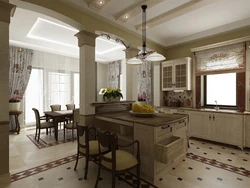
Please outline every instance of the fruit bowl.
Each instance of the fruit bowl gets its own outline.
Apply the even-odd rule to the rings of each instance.
[[[157,111],[152,112],[154,113],[146,113],[134,112],[131,110],[128,112],[132,115],[139,117],[149,117],[154,115],[160,112]]]

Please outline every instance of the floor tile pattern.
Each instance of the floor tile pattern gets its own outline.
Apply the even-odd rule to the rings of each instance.
[[[246,168],[241,168],[237,167],[227,164],[214,160],[216,159],[211,159],[205,158],[201,156],[196,155],[192,153],[188,153],[187,156],[189,158],[206,164],[219,168],[235,173],[248,177],[250,177],[250,171],[245,169]]]

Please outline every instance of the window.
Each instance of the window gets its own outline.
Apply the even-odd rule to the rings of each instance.
[[[205,105],[215,105],[215,101],[217,101],[217,104],[223,106],[236,106],[236,73],[226,73],[228,74],[223,74],[207,75],[204,80],[205,80]]]
[[[70,98],[70,74],[65,73],[49,72],[48,76],[49,98],[49,105],[54,104],[61,104],[62,111],[64,109],[66,109],[65,105],[69,103],[70,103],[71,99]],[[48,108],[47,110],[49,110]]]

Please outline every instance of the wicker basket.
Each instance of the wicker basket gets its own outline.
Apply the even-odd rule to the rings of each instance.
[[[167,138],[155,144],[155,160],[156,160],[162,163],[167,164],[172,161],[177,157],[183,152],[183,138],[178,137],[174,136]]]

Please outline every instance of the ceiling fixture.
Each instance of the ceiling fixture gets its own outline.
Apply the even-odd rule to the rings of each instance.
[[[103,4],[104,2],[101,0],[99,2],[99,4]]]
[[[135,65],[139,65],[143,63],[143,60],[150,61],[161,61],[165,60],[165,57],[162,55],[156,52],[152,51],[147,51],[146,48],[146,28],[147,30],[146,21],[146,13],[147,5],[143,5],[141,6],[142,10],[142,50],[133,58],[128,60],[127,63],[128,64]]]

